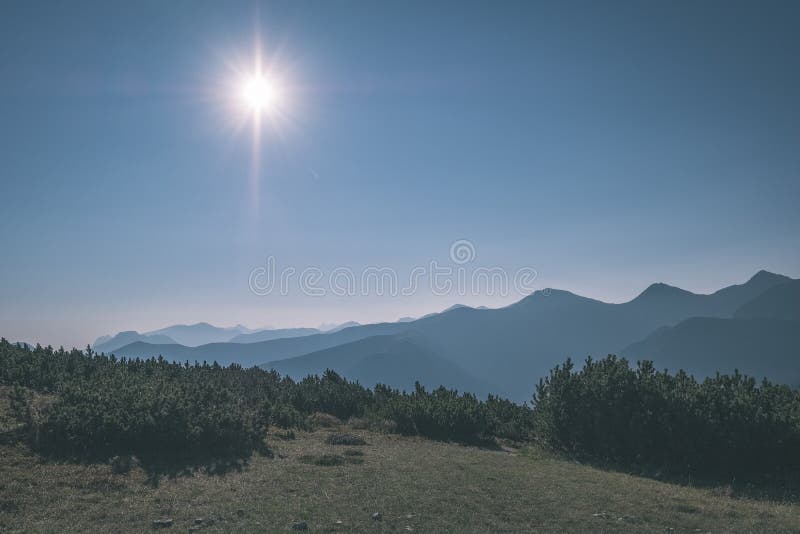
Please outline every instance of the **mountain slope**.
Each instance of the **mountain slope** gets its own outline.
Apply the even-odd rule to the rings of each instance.
[[[286,329],[281,329],[263,330],[252,333],[244,334],[239,334],[230,339],[230,343],[253,343],[267,341],[275,339],[299,337],[321,333],[318,329],[312,328],[288,328]]]
[[[767,318],[776,318],[800,320],[800,280],[794,280],[787,283],[772,287],[759,296],[740,307],[735,314],[735,318],[752,318],[756,317]]]
[[[792,280],[774,285],[756,297],[740,306],[732,318],[717,318],[697,317],[686,320],[673,327],[660,328],[644,339],[622,350],[621,354],[632,359],[652,359],[657,367],[675,370],[682,369],[699,376],[712,375],[717,372],[729,373],[736,369],[746,374],[758,377],[766,377],[777,382],[800,386],[800,281]],[[758,277],[765,278],[764,273],[759,273]]]
[[[442,385],[484,395],[494,391],[489,384],[471,375],[452,362],[437,355],[436,351],[427,346],[426,340],[414,334],[375,336],[298,357],[272,362],[263,366],[298,379],[313,374],[321,374],[329,368],[352,380],[371,386],[377,383],[383,383],[395,388],[412,390],[416,380],[430,389]]]
[[[675,371],[681,368],[698,377],[712,376],[717,372],[730,374],[736,369],[745,374],[795,386],[800,385],[800,322],[782,319],[762,318],[733,319],[715,318],[691,318],[675,326],[659,329],[644,340],[633,344],[620,352],[631,360],[647,359],[654,361],[657,368]]]

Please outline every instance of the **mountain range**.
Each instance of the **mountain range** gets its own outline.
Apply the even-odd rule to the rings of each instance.
[[[378,382],[408,389],[416,379],[429,386],[443,384],[462,390],[497,393],[519,401],[528,400],[538,380],[568,357],[581,361],[587,356],[602,357],[612,352],[634,359],[651,359],[661,368],[682,368],[699,376],[732,370],[732,366],[757,376],[800,385],[800,366],[795,357],[798,347],[798,281],[762,270],[744,284],[727,287],[710,294],[697,294],[665,284],[655,283],[629,302],[613,304],[554,289],[540,290],[503,309],[481,309],[459,306],[415,320],[354,326],[331,332],[260,340],[252,343],[218,342],[193,347],[178,343],[155,343],[145,338],[116,349],[116,354],[132,357],[162,356],[178,361],[191,360],[264,366],[298,378],[330,368],[369,385]]]
[[[222,342],[229,341],[239,335],[246,335],[255,332],[241,325],[229,328],[217,327],[207,323],[198,323],[190,325],[175,325],[153,331],[142,333],[133,330],[120,332],[113,336],[107,335],[99,337],[91,347],[97,352],[113,352],[126,345],[139,341],[154,344],[180,344],[192,347],[214,342]]]
[[[681,369],[690,370],[698,376],[710,376],[717,372],[730,374],[735,370],[755,377],[765,377],[794,386],[800,386],[800,280],[794,280],[771,287],[738,308],[732,318],[692,317],[672,327],[662,327],[643,340],[623,349],[619,354],[637,359],[649,359],[658,362],[659,366],[674,371]]]
[[[174,325],[153,331],[142,333],[133,330],[120,332],[113,336],[105,335],[96,339],[91,348],[97,352],[110,353],[135,342],[141,342],[149,344],[177,344],[189,347],[194,347],[214,343],[253,343],[275,339],[297,337],[322,333],[331,333],[353,326],[360,326],[357,322],[350,321],[345,323],[339,324],[322,325],[318,328],[280,328],[250,329],[239,324],[234,327],[218,327],[204,322],[187,325]]]

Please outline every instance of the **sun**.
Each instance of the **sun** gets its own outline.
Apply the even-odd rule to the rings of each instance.
[[[242,102],[246,108],[256,113],[273,113],[278,109],[280,102],[280,91],[276,81],[260,74],[255,74],[244,79],[241,83],[240,94]]]

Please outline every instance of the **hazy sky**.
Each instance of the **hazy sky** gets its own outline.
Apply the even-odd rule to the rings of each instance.
[[[127,329],[146,330],[178,322],[288,326],[352,320],[365,322],[426,313],[460,302],[495,306],[518,299],[519,295],[434,295],[426,286],[409,296],[308,296],[291,287],[288,295],[255,296],[247,284],[252,270],[274,255],[278,268],[316,266],[326,273],[337,267],[390,266],[405,280],[414,266],[448,262],[450,245],[457,239],[471,240],[478,254],[467,266],[534,267],[537,287],[558,287],[610,301],[627,300],[656,280],[703,292],[743,281],[761,268],[800,277],[800,6],[797,2],[325,2],[252,3],[180,1],[128,2],[0,1],[0,248],[0,336],[14,340],[83,346],[101,334]],[[219,88],[238,83],[230,68],[251,62],[255,30],[262,35],[264,57],[282,72],[286,120],[264,126],[258,152],[258,194],[254,194],[252,123],[235,128],[229,95]]]

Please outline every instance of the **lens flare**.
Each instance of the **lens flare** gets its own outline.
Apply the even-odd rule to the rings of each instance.
[[[256,74],[242,81],[241,88],[241,97],[244,104],[247,108],[257,113],[263,112],[267,113],[271,113],[277,110],[280,100],[280,93],[276,81],[259,74]]]

